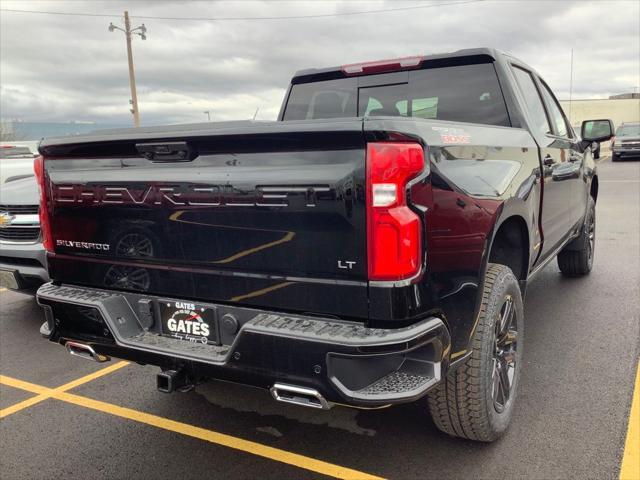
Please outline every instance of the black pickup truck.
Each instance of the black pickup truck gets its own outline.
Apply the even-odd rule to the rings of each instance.
[[[36,169],[41,189],[41,220],[51,279],[37,294],[47,319],[40,332],[75,355],[101,362],[116,357],[161,367],[156,383],[160,391],[184,390],[211,377],[269,389],[275,400],[326,410],[336,404],[372,409],[426,397],[436,426],[451,435],[491,442],[505,430],[513,410],[523,351],[523,299],[528,281],[556,255],[563,275],[585,275],[592,269],[598,177],[589,146],[612,135],[610,120],[596,120],[583,123],[581,139],[575,134],[550,89],[535,71],[517,59],[492,49],[473,49],[452,53],[299,71],[292,79],[277,122],[237,122],[130,129],[42,141]]]

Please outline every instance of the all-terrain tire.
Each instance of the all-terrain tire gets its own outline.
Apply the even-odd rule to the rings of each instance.
[[[596,225],[595,216],[595,200],[590,195],[587,207],[587,212],[580,236],[569,244],[558,254],[557,259],[558,265],[561,272],[564,276],[574,277],[586,275],[592,270],[595,245],[595,229]]]
[[[428,396],[428,403],[431,415],[436,426],[442,431],[451,435],[478,441],[491,442],[500,437],[507,428],[511,418],[516,397],[521,361],[524,333],[523,305],[520,288],[516,277],[508,267],[498,264],[488,264],[482,295],[482,301],[471,343],[472,353],[462,364],[449,371],[447,376]],[[495,377],[496,367],[496,353],[502,333],[503,314],[506,304],[510,304],[513,315],[510,321],[513,328],[514,365],[504,370],[511,373],[511,381],[507,398],[502,397],[502,403],[497,402]],[[506,380],[510,380],[508,372]]]

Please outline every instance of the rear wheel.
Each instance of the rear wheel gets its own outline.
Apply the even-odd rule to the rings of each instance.
[[[596,227],[595,206],[595,200],[590,195],[584,223],[580,236],[561,251],[558,255],[557,260],[559,268],[563,275],[573,277],[586,275],[592,270],[595,247],[595,232]]]
[[[520,289],[517,279],[508,267],[497,264],[489,264],[485,279],[482,302],[471,344],[472,353],[462,364],[449,372],[447,376],[428,396],[429,408],[435,425],[442,431],[451,435],[478,441],[491,442],[501,436],[507,428],[511,418],[516,395],[522,356],[524,327],[523,306]]]
[[[613,162],[619,161],[620,160],[620,156],[615,154],[616,153],[612,153],[611,157]]]

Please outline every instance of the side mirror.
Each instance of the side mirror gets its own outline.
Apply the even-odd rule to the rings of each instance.
[[[582,122],[581,133],[582,140],[586,142],[601,142],[606,141],[612,138],[614,134],[614,130],[612,121],[607,119],[599,119],[597,120],[587,120]]]

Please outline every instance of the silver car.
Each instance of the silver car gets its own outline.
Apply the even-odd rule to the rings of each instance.
[[[640,122],[635,122],[631,123],[627,122],[622,124],[616,129],[615,136],[611,141],[612,155],[612,161],[617,161],[628,158],[640,158]]]
[[[9,157],[0,155],[0,172],[6,173],[9,169],[11,173],[3,177],[0,186],[0,287],[33,292],[43,283],[49,281],[46,265],[46,254],[41,241],[39,217],[39,193],[33,170],[33,154],[26,154],[22,157],[14,155]]]

